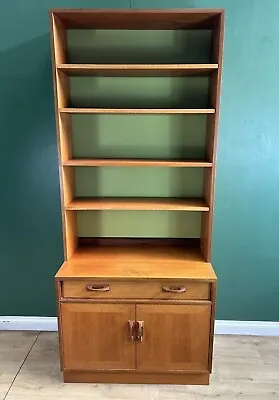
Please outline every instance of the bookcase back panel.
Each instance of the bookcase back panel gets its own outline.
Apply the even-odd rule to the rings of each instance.
[[[192,212],[154,211],[80,211],[77,212],[78,230],[78,237],[141,237],[146,238],[150,237],[161,238],[200,238],[201,216],[201,212]]]
[[[73,144],[73,158],[139,158],[162,159],[203,159],[205,155],[206,129],[206,116],[202,115],[106,115],[99,114],[95,115],[72,115],[72,122]]]
[[[74,169],[76,170],[76,197],[202,197],[203,189],[203,168],[171,168],[149,167],[97,167],[93,168],[87,167],[79,167]]]
[[[211,30],[109,30],[78,29],[78,30],[67,30],[68,46],[68,62],[73,63],[160,63],[210,63],[211,41]]]
[[[209,77],[106,77],[95,76],[93,77],[70,77],[70,107],[138,108],[205,108],[209,107],[208,96]]]

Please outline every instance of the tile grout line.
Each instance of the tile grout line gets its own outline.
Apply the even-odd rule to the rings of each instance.
[[[32,350],[39,337],[41,332],[38,332],[38,333],[32,345],[26,355],[19,368],[10,385],[3,399],[4,400],[6,400],[7,397],[17,377],[23,366],[25,362]]]

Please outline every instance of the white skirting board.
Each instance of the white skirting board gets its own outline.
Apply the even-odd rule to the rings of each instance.
[[[46,317],[24,316],[0,316],[0,330],[23,330],[46,331],[58,331],[57,321],[57,317]]]
[[[249,335],[268,336],[279,336],[279,322],[251,321],[239,321],[217,320],[215,324],[215,334]],[[46,317],[4,316],[0,316],[0,330],[24,330],[47,331],[57,331],[57,317]]]
[[[242,321],[220,320],[216,320],[215,325],[215,334],[240,335],[266,336],[279,336],[279,322],[259,321]]]

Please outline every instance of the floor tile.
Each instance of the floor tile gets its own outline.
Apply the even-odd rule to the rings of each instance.
[[[232,383],[212,383],[208,386],[201,386],[175,387],[175,394],[172,390],[168,397],[162,388],[162,393],[159,391],[159,400],[214,400],[266,400],[277,400],[279,397],[279,384],[277,385],[264,384],[255,382],[245,383],[236,382]]]
[[[279,338],[271,337],[257,337],[255,341],[257,349],[262,360],[264,364],[271,364],[276,365],[279,371]]]
[[[261,358],[259,353],[257,344],[256,339],[252,336],[246,336],[224,335],[216,335],[214,341],[214,358],[222,360],[231,360],[235,359],[238,361],[242,359],[248,359],[257,361]]]
[[[8,390],[20,367],[34,342],[38,336],[37,332],[4,331],[3,331],[0,331],[0,399],[4,398]]]

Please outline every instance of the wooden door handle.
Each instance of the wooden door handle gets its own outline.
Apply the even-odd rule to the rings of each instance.
[[[110,291],[110,285],[97,285],[87,284],[86,286],[86,290],[89,291],[103,292],[107,292]]]
[[[143,341],[144,331],[144,321],[138,321],[128,320],[128,326],[129,338],[132,342],[133,341],[137,340],[141,342]]]
[[[162,289],[163,292],[176,293],[182,293],[186,292],[186,288],[181,286],[182,287],[168,286],[163,286]]]
[[[144,331],[144,321],[136,321],[136,330],[137,334],[136,339],[141,342],[143,341]]]
[[[128,320],[128,328],[129,336],[129,340],[133,341],[136,340],[137,336],[136,327],[136,322],[132,320]]]

